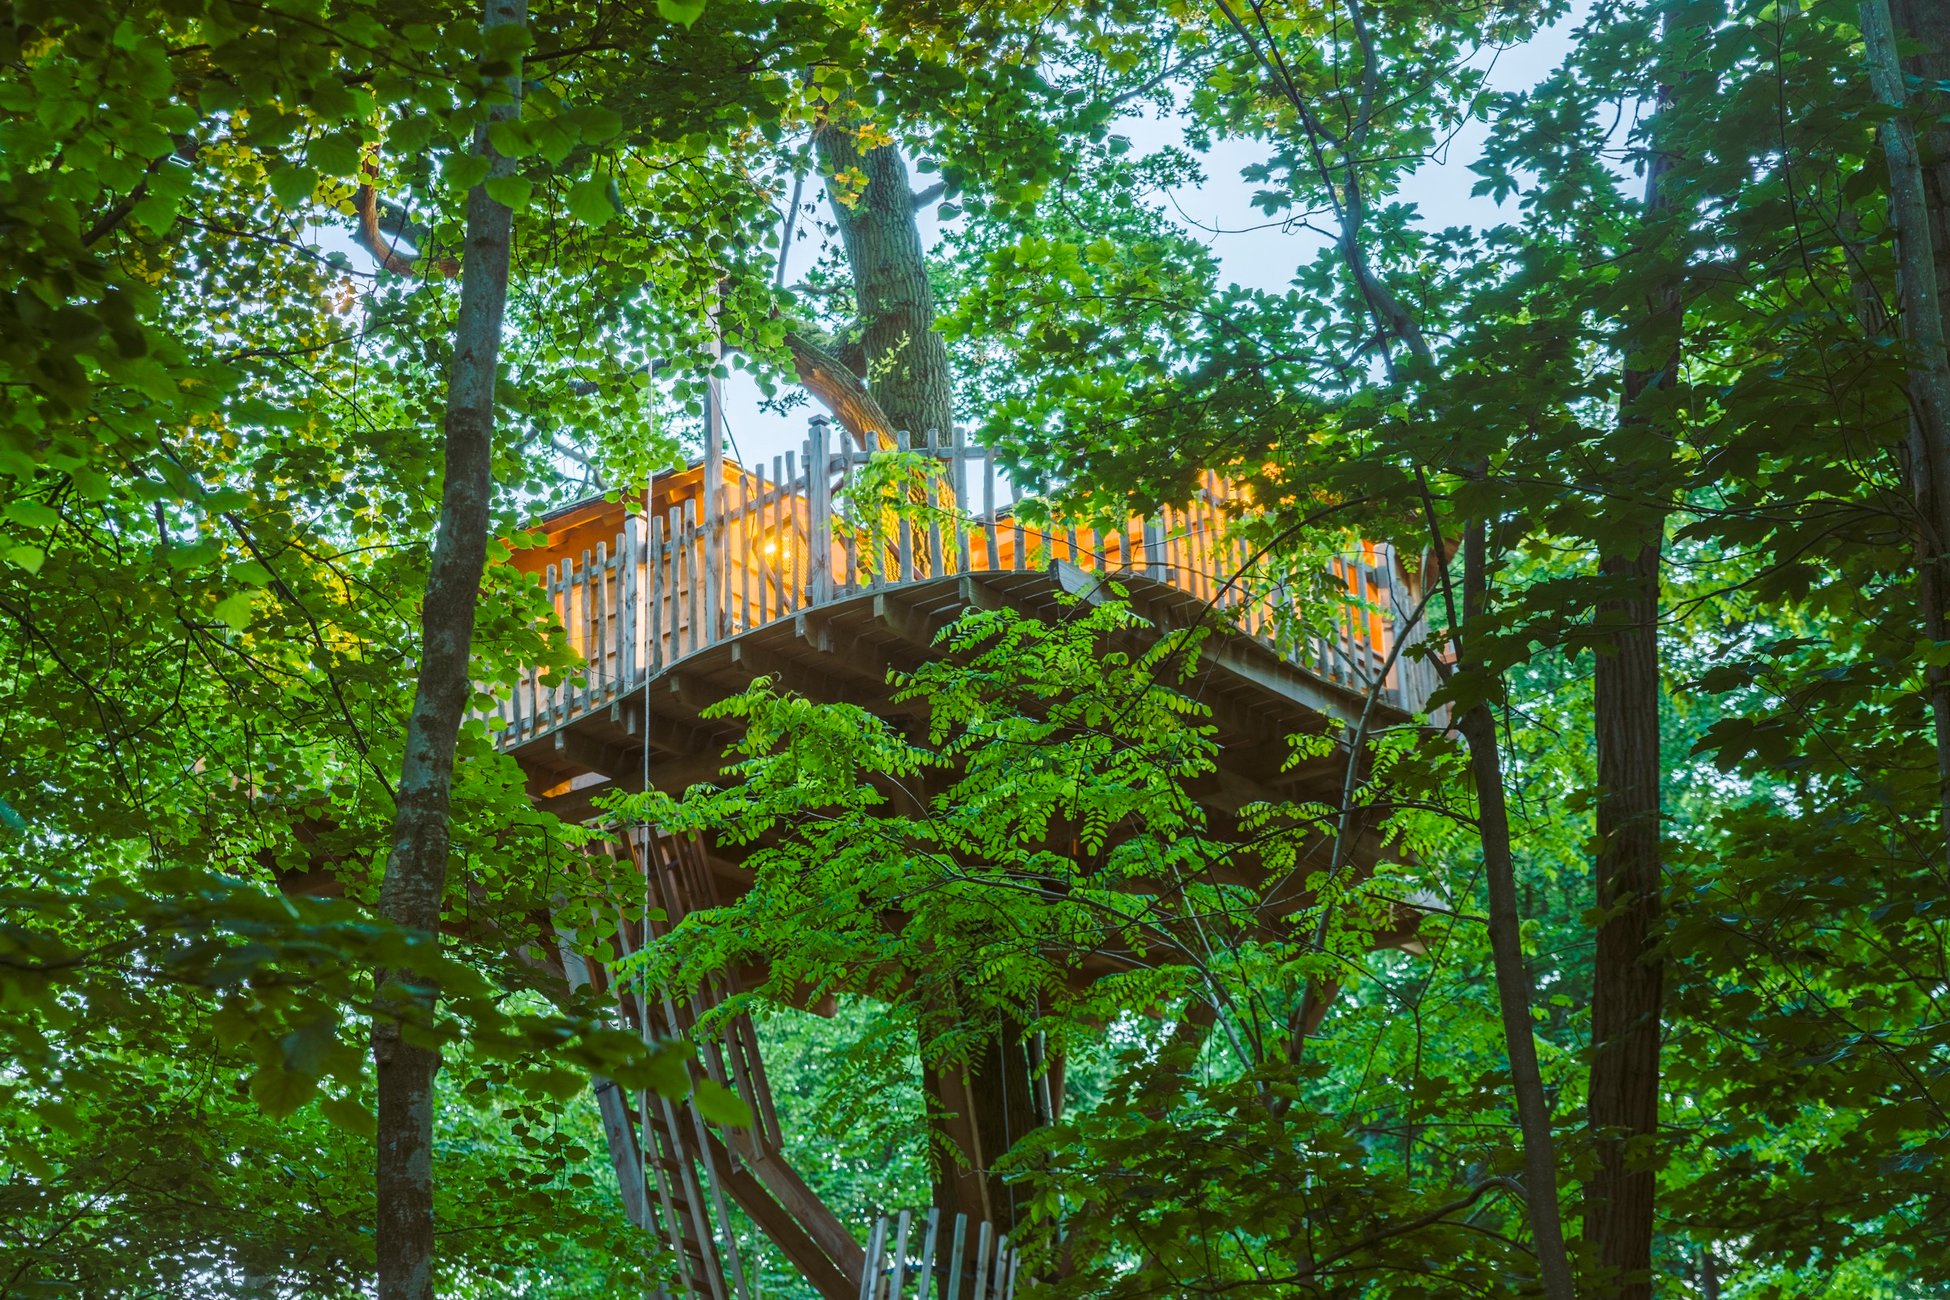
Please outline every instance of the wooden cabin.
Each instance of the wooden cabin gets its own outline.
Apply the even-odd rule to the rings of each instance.
[[[491,720],[497,745],[524,765],[536,801],[573,821],[588,817],[595,794],[649,783],[675,792],[716,776],[735,728],[703,713],[762,674],[813,699],[843,700],[894,716],[887,672],[925,663],[939,631],[968,609],[1005,607],[1052,617],[1072,601],[1099,599],[1114,578],[1158,636],[1172,629],[1213,625],[1190,687],[1213,712],[1222,769],[1199,797],[1224,813],[1260,797],[1338,798],[1345,758],[1288,766],[1287,737],[1373,717],[1396,722],[1422,710],[1435,684],[1432,664],[1397,650],[1421,638],[1388,548],[1363,543],[1333,560],[1328,590],[1347,594],[1302,634],[1282,591],[1233,582],[1254,552],[1231,525],[1243,503],[1214,475],[1195,500],[1112,528],[1035,526],[999,500],[997,466],[989,451],[955,440],[900,449],[911,478],[893,482],[867,453],[830,443],[827,423],[816,420],[802,452],[756,466],[698,464],[655,480],[648,503],[588,500],[539,521],[547,546],[516,552],[512,564],[537,577],[586,670],[552,686],[531,672],[497,702]],[[741,1017],[703,1044],[697,1069],[745,1098],[756,1120],[747,1131],[714,1127],[683,1104],[647,1100],[634,1112],[612,1087],[597,1094],[630,1217],[674,1249],[685,1293],[727,1300],[743,1292],[743,1271],[725,1217],[725,1198],[737,1203],[825,1297],[867,1297],[892,1244],[884,1228],[869,1236],[872,1258],[789,1166],[772,1109],[754,1031]],[[928,1222],[941,1230],[944,1274],[950,1224],[973,1235],[979,1272],[1007,1256],[1006,1217],[986,1166],[1023,1134],[1024,1116],[1061,1110],[1060,1086],[1004,1053],[998,1065],[930,1078],[930,1089],[952,1117],[945,1133],[969,1159]],[[665,921],[619,926],[613,955],[624,957],[690,913],[735,896],[749,880],[733,849],[638,828],[607,849],[636,863]],[[646,1034],[685,1034],[738,985],[733,976],[708,989],[643,997],[564,948],[564,977],[614,993],[621,1018]]]

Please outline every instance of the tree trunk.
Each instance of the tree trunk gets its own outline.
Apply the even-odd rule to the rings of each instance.
[[[1501,1020],[1511,1072],[1524,1157],[1526,1204],[1545,1294],[1551,1300],[1573,1300],[1574,1290],[1563,1240],[1551,1118],[1535,1049],[1530,982],[1522,949],[1521,926],[1502,766],[1494,718],[1487,703],[1477,702],[1462,715],[1457,724],[1468,750],[1477,798],[1477,817],[1489,896],[1488,927]],[[1488,609],[1487,526],[1479,521],[1468,524],[1464,542],[1464,603],[1461,672],[1483,672],[1481,664],[1472,663],[1469,627]]]
[[[1661,263],[1623,370],[1618,422],[1621,467],[1635,454],[1645,457],[1637,471],[1624,474],[1630,540],[1600,558],[1599,573],[1616,586],[1616,594],[1598,603],[1599,643],[1594,672],[1594,730],[1598,775],[1594,885],[1600,914],[1594,961],[1593,1047],[1586,1112],[1598,1165],[1585,1189],[1584,1230],[1618,1296],[1648,1300],[1656,1197],[1663,960],[1660,950],[1663,904],[1660,721],[1663,682],[1657,636],[1672,433],[1654,404],[1677,385],[1685,310],[1677,278]],[[1655,251],[1660,245],[1658,226],[1674,209],[1670,180],[1678,155],[1663,146],[1675,113],[1673,81],[1661,85],[1644,190],[1644,217]],[[1678,68],[1724,10],[1718,0],[1676,0],[1664,15],[1658,58],[1667,68]]]
[[[452,772],[459,728],[470,689],[469,663],[474,620],[488,537],[495,380],[510,264],[512,213],[476,185],[468,196],[461,299],[448,380],[443,501],[422,611],[422,656],[404,752],[390,854],[379,900],[381,917],[437,946],[447,863]],[[376,1250],[380,1300],[433,1300],[432,1101],[439,1051],[402,1033],[401,1018],[429,1025],[438,993],[423,977],[381,971],[373,1040],[378,1098]],[[485,26],[525,25],[527,0],[486,0]],[[516,69],[502,83],[508,98],[489,109],[491,122],[519,115],[520,79]],[[491,159],[490,176],[512,174],[513,163],[493,153],[484,126],[476,132],[476,147]]]
[[[821,172],[833,196],[832,207],[853,277],[865,359],[865,383],[894,428],[918,435],[933,431],[945,434],[953,422],[952,377],[945,344],[935,329],[935,307],[905,162],[899,148],[890,144],[864,151],[843,125],[828,121],[816,128],[814,139]],[[838,192],[853,172],[865,175],[866,185],[850,205]]]
[[[1946,337],[1950,335],[1950,128],[1940,111],[1922,116],[1931,125],[1919,134],[1913,115],[1893,116],[1880,130],[1888,164],[1901,294],[1901,333],[1908,365],[1910,421],[1905,467],[1917,513],[1919,592],[1925,637],[1939,643],[1950,641],[1950,355],[1946,355]],[[1870,76],[1877,100],[1899,110],[1914,108],[1903,73],[1921,78],[1921,99],[1942,101],[1943,93],[1929,89],[1950,79],[1950,6],[1931,0],[1863,0],[1861,21]],[[1940,818],[1946,856],[1950,859],[1950,667],[1932,665],[1926,670],[1938,765]],[[1898,41],[1917,47],[1905,66],[1899,56]]]
[[[1586,1189],[1584,1224],[1601,1266],[1615,1277],[1615,1295],[1643,1300],[1651,1296],[1650,1270],[1657,1171],[1650,1145],[1657,1137],[1663,964],[1659,951],[1663,891],[1660,806],[1660,664],[1656,633],[1661,565],[1658,544],[1648,543],[1633,558],[1607,557],[1600,570],[1630,593],[1601,604],[1601,617],[1619,624],[1599,654],[1594,679],[1594,721],[1598,766],[1596,893],[1601,912],[1594,962],[1593,1047],[1587,1107],[1598,1166]]]

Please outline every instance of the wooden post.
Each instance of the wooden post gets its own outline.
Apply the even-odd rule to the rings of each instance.
[[[618,589],[619,643],[619,693],[629,691],[636,680],[638,661],[637,637],[639,623],[637,566],[642,552],[641,526],[648,521],[626,518],[619,541],[620,559]]]
[[[912,581],[916,576],[912,522],[906,508],[907,502],[902,501],[895,507],[898,512],[894,540],[895,560],[890,567],[893,571],[891,575],[895,580],[903,582]],[[910,434],[904,429],[896,432],[896,450],[903,455],[911,450]]]
[[[806,557],[796,556],[794,544],[797,540],[797,508],[788,496],[781,495],[781,557],[786,588],[791,593],[792,609],[802,608],[809,597],[800,577],[801,567]],[[794,452],[786,451],[784,461],[784,483],[789,489],[801,482]],[[799,502],[806,502],[805,493],[810,490],[809,483],[797,491]],[[809,548],[812,526],[809,510],[806,543]]]
[[[908,1240],[912,1222],[912,1211],[904,1209],[899,1213],[892,1260],[889,1293],[892,1300],[900,1300],[905,1283]]]
[[[647,620],[644,661],[645,675],[651,675],[660,670],[665,660],[663,649],[664,607],[669,589],[664,567],[665,535],[663,518],[654,515],[649,517],[646,547],[644,595]],[[647,742],[648,718],[644,718]]]
[[[917,1289],[917,1300],[932,1300],[931,1285],[935,1263],[935,1257],[938,1246],[938,1232],[940,1220],[940,1207],[930,1207],[926,1218]]]
[[[969,506],[967,472],[968,450],[963,426],[957,425],[952,428],[950,459],[957,561],[960,572],[966,573],[971,569],[970,540],[968,526]]]
[[[698,648],[716,641],[721,606],[716,560],[722,550],[723,476],[723,435],[724,425],[722,383],[717,373],[722,363],[723,350],[718,318],[718,287],[713,287],[709,316],[712,335],[712,368],[706,384],[704,456],[701,498],[699,502],[699,573],[693,574],[693,583],[701,585],[702,614],[706,625],[700,629],[693,618],[693,642]]]
[[[961,1287],[964,1265],[968,1219],[965,1213],[956,1213],[946,1277],[946,1300],[960,1300]]]
[[[973,1294],[973,1300],[985,1300],[988,1281],[988,1271],[986,1266],[990,1256],[993,1233],[992,1225],[985,1218],[979,1225],[975,1262],[975,1274]]]
[[[860,1286],[860,1300],[875,1300],[879,1293],[877,1274],[887,1226],[886,1219],[882,1217],[876,1220],[870,1234]]]
[[[925,576],[939,576],[948,570],[943,543],[939,493],[931,483],[928,493],[928,553],[926,559],[927,571]],[[946,432],[930,429],[925,435],[927,452],[931,460],[938,459],[944,452]]]
[[[830,424],[826,416],[814,416],[809,423],[809,438],[806,444],[808,487],[808,548],[807,567],[810,604],[818,606],[833,598],[833,581],[831,569]]]
[[[751,601],[752,535],[751,476],[740,467],[738,478],[739,501],[736,516],[738,571],[738,625],[740,629],[748,629],[755,625]]]
[[[998,570],[1000,566],[995,497],[995,464],[992,450],[984,449],[983,491],[982,514],[984,524],[987,570],[992,571]]]

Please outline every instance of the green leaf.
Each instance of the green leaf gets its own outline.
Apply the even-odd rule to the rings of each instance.
[[[272,1064],[261,1069],[251,1078],[250,1091],[253,1098],[265,1113],[274,1118],[283,1118],[300,1108],[316,1093],[318,1085],[316,1078],[287,1070],[280,1064]]]
[[[575,182],[569,189],[568,206],[573,216],[591,226],[599,228],[608,223],[617,213],[609,198],[606,183],[602,177],[592,176]]]
[[[705,7],[705,0],[657,0],[657,8],[659,13],[665,20],[688,28],[693,25],[702,14]]]
[[[253,591],[243,590],[231,594],[220,601],[215,610],[216,617],[235,631],[243,631],[251,622],[253,611]]]
[[[342,177],[352,175],[357,172],[362,141],[358,133],[350,131],[338,131],[313,140],[307,151],[307,162],[326,175]]]
[[[340,1129],[361,1137],[371,1137],[376,1131],[375,1116],[354,1096],[327,1096],[320,1098],[319,1109],[328,1121]]]
[[[693,1088],[693,1099],[701,1116],[710,1122],[733,1127],[748,1127],[753,1122],[750,1110],[743,1100],[730,1090],[710,1079],[699,1079]]]
[[[490,169],[490,161],[485,157],[472,153],[453,156],[447,160],[444,176],[447,183],[457,189],[467,190],[486,180]]]
[[[526,208],[532,192],[532,182],[523,175],[492,177],[484,182],[483,188],[490,198],[517,212]]]
[[[268,180],[273,196],[286,207],[294,207],[309,200],[318,183],[317,174],[309,167],[287,164],[272,172]]]
[[[9,503],[3,512],[6,518],[38,530],[51,530],[59,524],[61,516],[54,509],[38,501],[21,500]]]
[[[535,152],[536,145],[531,130],[519,120],[501,120],[491,124],[488,131],[489,143],[497,153],[508,159],[519,159]]]
[[[45,553],[40,547],[24,543],[11,546],[5,553],[6,559],[15,566],[35,575],[39,573],[45,561]]]
[[[623,121],[620,113],[607,107],[597,105],[580,107],[565,115],[565,120],[573,123],[582,143],[594,146],[601,145],[613,139],[622,132]]]

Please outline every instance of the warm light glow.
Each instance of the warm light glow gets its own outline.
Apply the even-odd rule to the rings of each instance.
[[[778,546],[776,540],[772,539],[764,542],[761,549],[763,553],[769,556],[777,554]]]

